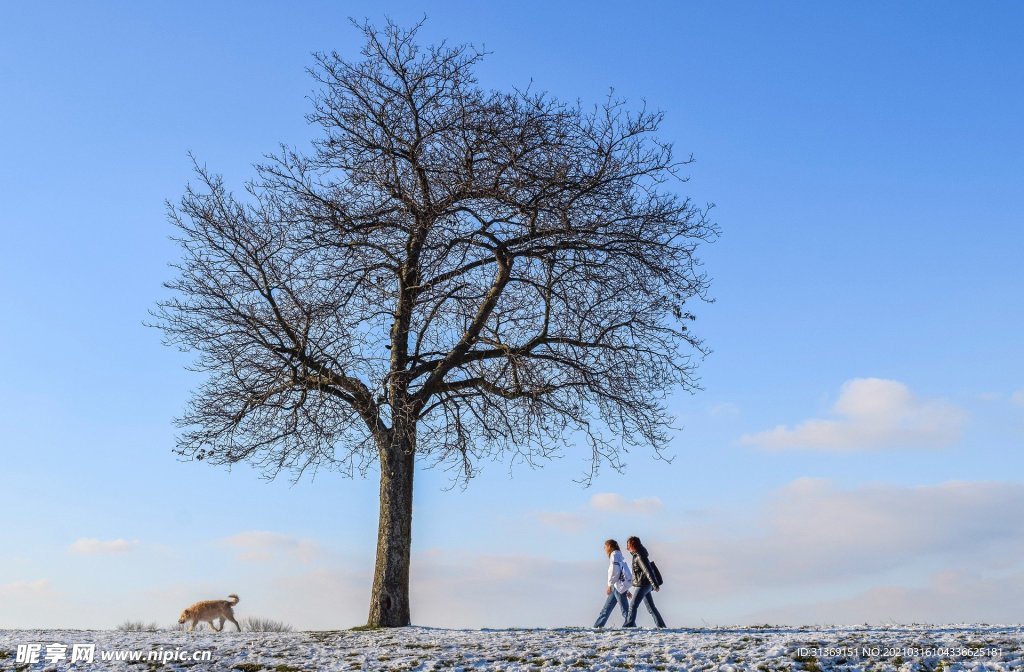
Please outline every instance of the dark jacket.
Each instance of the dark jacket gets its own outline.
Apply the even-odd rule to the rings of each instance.
[[[633,585],[639,587],[656,585],[653,579],[653,570],[651,569],[646,548],[641,546],[636,552],[632,552],[632,561]]]

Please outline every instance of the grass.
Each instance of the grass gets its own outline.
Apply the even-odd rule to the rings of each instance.
[[[809,656],[793,655],[792,658],[795,662],[801,664],[802,668],[800,669],[810,672],[821,672],[823,668],[821,666],[817,658],[813,655]]]
[[[153,622],[148,623],[148,624],[141,621],[124,621],[124,622],[116,626],[116,630],[124,632],[153,632],[160,629],[157,623]]]
[[[334,630],[328,631],[308,631],[307,634],[311,639],[321,644],[338,641],[343,635],[344,631]]]
[[[239,622],[243,630],[254,632],[292,632],[294,627],[283,622],[271,619],[258,617],[246,617]]]

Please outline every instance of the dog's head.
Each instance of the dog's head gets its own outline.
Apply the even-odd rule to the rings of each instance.
[[[190,608],[186,608],[181,614],[178,620],[178,624],[183,624],[190,619],[192,614]]]

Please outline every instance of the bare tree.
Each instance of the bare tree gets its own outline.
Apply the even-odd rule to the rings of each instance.
[[[533,462],[574,445],[588,445],[593,472],[604,463],[620,469],[622,452],[643,444],[661,455],[671,426],[663,401],[669,391],[695,389],[693,357],[705,351],[688,329],[687,299],[704,298],[708,283],[694,252],[717,233],[706,212],[667,188],[683,180],[670,146],[654,137],[663,116],[644,110],[632,112],[613,97],[589,110],[528,89],[504,92],[481,89],[473,73],[483,54],[470,46],[418,46],[415,33],[389,23],[382,31],[363,24],[366,41],[360,60],[319,53],[311,73],[319,84],[308,120],[324,130],[309,153],[285,147],[259,165],[242,198],[234,196],[219,177],[196,164],[200,188],[189,188],[169,213],[183,251],[172,296],[154,311],[169,343],[199,353],[196,369],[209,374],[179,421],[178,453],[217,464],[249,461],[270,476],[332,467],[350,475],[380,466],[380,518],[369,626],[403,626],[411,622],[408,592],[414,466],[418,462],[454,470],[458,479],[472,477],[478,460],[501,456]]]

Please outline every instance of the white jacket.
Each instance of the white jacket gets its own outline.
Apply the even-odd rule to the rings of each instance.
[[[610,554],[609,559],[608,580],[607,585],[613,587],[620,593],[624,594],[631,589],[632,579],[632,574],[630,566],[624,559],[620,550],[615,550]]]

